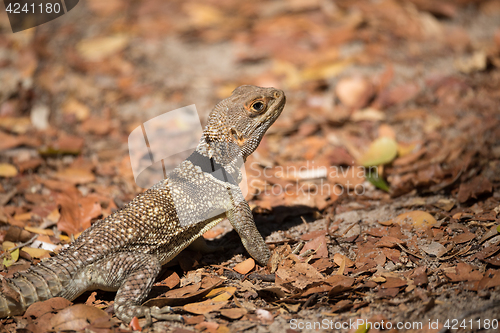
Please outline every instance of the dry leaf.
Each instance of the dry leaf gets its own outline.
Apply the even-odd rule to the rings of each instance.
[[[24,247],[20,249],[27,253],[32,257],[41,259],[45,258],[49,258],[50,256],[51,251],[39,248]]]
[[[100,61],[112,55],[121,51],[128,45],[129,39],[126,35],[113,35],[115,36],[101,37],[90,39],[83,39],[75,46],[80,56],[87,61]]]
[[[77,304],[64,309],[51,318],[51,323],[55,330],[59,331],[66,330],[82,330],[86,328],[89,324],[99,318],[108,316],[104,311],[98,308],[91,306],[83,304]]]
[[[101,215],[102,211],[98,198],[94,195],[90,195],[86,197],[82,197],[79,193],[66,193],[57,195],[56,200],[61,207],[61,217],[57,224],[59,230],[67,233],[68,235],[73,234],[77,234],[90,227],[91,220]]]
[[[59,180],[73,184],[84,184],[96,181],[95,180],[95,176],[92,171],[85,168],[70,167],[56,173],[55,176]]]
[[[412,224],[415,228],[424,229],[430,227],[437,226],[438,224],[437,220],[433,216],[426,212],[422,211],[411,211],[409,212],[400,214],[395,218],[391,220],[384,222],[379,222],[380,224],[385,225],[391,225],[392,223],[396,223],[400,224],[408,223]]]
[[[395,140],[390,138],[384,137],[380,137],[372,143],[368,149],[357,161],[359,165],[366,166],[375,166],[385,164],[391,162],[397,155],[397,150],[398,146]]]
[[[0,163],[0,177],[4,177],[9,178],[17,176],[18,172],[16,168],[12,165],[7,163]]]
[[[364,107],[372,97],[374,92],[374,89],[370,81],[362,77],[357,76],[353,77],[349,77],[341,79],[337,84],[335,89],[337,96],[343,104],[349,107],[356,108],[356,109]]]
[[[251,258],[248,259],[238,264],[232,268],[232,269],[241,274],[246,274],[250,272],[255,266],[255,261]]]
[[[235,320],[240,318],[248,312],[246,309],[242,308],[232,308],[230,309],[221,309],[220,311],[221,315],[222,315],[228,318]]]
[[[224,287],[222,288],[217,288],[210,291],[205,297],[207,298],[211,298],[213,302],[224,301],[229,300],[234,294],[237,290],[237,288],[235,287]]]
[[[88,118],[90,114],[90,109],[85,105],[73,98],[69,98],[62,106],[62,110],[65,115],[70,115],[74,116],[77,120],[82,121]]]
[[[300,253],[302,254],[303,253],[309,250],[314,250],[316,254],[312,257],[315,258],[328,258],[328,251],[327,244],[328,244],[327,240],[323,232],[320,233],[323,233],[323,234],[311,240],[305,244]]]
[[[3,264],[5,267],[9,267],[15,263],[19,258],[19,249],[15,249],[17,250],[12,251],[8,256],[3,259]],[[9,246],[8,249],[5,249],[5,243],[7,242],[4,242],[4,251],[5,251],[13,247],[14,246]],[[10,259],[9,257],[10,255]]]
[[[455,268],[455,273],[445,273],[447,277],[451,279],[451,281],[455,282],[464,281],[477,281],[482,279],[484,275],[480,272],[476,270],[473,271],[473,267],[471,265],[464,263],[458,263],[456,267]]]
[[[200,302],[196,303],[192,303],[184,305],[183,308],[186,311],[196,314],[207,314],[214,311],[217,311],[229,303],[227,301],[223,301],[215,302],[212,300],[207,300]]]
[[[485,51],[477,51],[469,57],[463,57],[455,60],[454,64],[457,69],[462,72],[468,74],[476,71],[480,71],[485,69],[487,65],[487,57]]]

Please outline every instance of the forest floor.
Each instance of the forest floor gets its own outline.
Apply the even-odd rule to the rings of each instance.
[[[0,238],[4,251],[26,242],[20,250],[6,251],[0,276],[6,278],[49,256],[100,218],[107,217],[144,190],[134,180],[127,142],[131,131],[152,118],[184,106],[195,104],[203,125],[211,108],[240,84],[271,86],[284,90],[288,101],[282,114],[245,165],[247,197],[259,230],[281,261],[273,267],[255,267],[227,220],[203,235],[211,245],[226,250],[205,254],[188,248],[161,275],[146,305],[169,305],[185,319],[183,324],[159,321],[142,331],[206,332],[367,332],[352,323],[371,321],[370,332],[499,332],[500,304],[500,1],[471,0],[442,1],[424,0],[340,0],[236,1],[86,0],[55,21],[13,34],[6,14],[0,12]],[[71,303],[58,298],[34,304],[25,315],[0,320],[1,332],[44,332],[51,329],[120,332],[133,330],[112,315],[114,292],[87,292]],[[305,243],[300,255],[291,252],[300,243]],[[146,325],[143,318],[133,328]]]

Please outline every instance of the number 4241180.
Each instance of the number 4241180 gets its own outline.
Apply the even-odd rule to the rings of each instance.
[[[29,6],[26,2],[22,8],[20,3],[9,3],[6,9],[7,12],[17,14],[26,13],[26,14],[30,13],[34,14],[37,13],[43,14],[44,13],[59,13],[61,10],[61,5],[58,3],[45,3],[45,7],[43,3],[36,5],[32,2]]]
[[[460,322],[456,319],[449,319],[444,323],[444,327],[448,329],[455,329],[462,328],[464,329],[469,328],[473,329],[473,326],[479,326],[479,329],[497,329],[499,325],[498,324],[498,320],[496,319],[491,320],[489,319],[482,319],[484,320],[479,319],[474,321],[472,319],[468,321],[465,320],[465,319]]]

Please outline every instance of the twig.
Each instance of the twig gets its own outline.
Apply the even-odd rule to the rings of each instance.
[[[336,225],[337,229],[335,231],[331,231],[330,228],[333,221],[333,220],[330,215],[327,215],[326,220],[327,218],[327,224],[326,229],[329,236],[335,239],[338,236],[334,235],[339,229],[338,225],[337,227]],[[341,223],[343,220],[340,221],[340,222]]]
[[[17,249],[19,249],[32,243],[38,236],[38,233],[31,238],[31,239],[24,243],[22,243],[12,248],[7,250],[3,253],[0,255],[0,259],[2,259],[7,253],[11,253]]]
[[[303,216],[300,216],[300,217],[302,220],[303,224],[305,224],[306,232],[310,231],[309,230],[309,225]]]
[[[395,244],[398,245],[401,249],[402,250],[408,254],[409,254],[417,258],[421,259],[425,258],[424,257],[413,252],[412,252],[408,249],[404,248],[401,244],[397,243]]]
[[[360,220],[359,220],[355,222],[350,225],[344,232],[341,237],[344,237],[354,226],[360,222]]]

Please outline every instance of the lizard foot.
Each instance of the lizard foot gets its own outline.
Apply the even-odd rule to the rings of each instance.
[[[171,314],[172,310],[170,306],[166,306],[162,308],[161,308],[155,306],[151,307],[149,312],[146,316],[148,323],[151,319],[151,317],[155,318],[155,319],[172,321],[183,322],[183,318],[181,315],[177,314]]]

